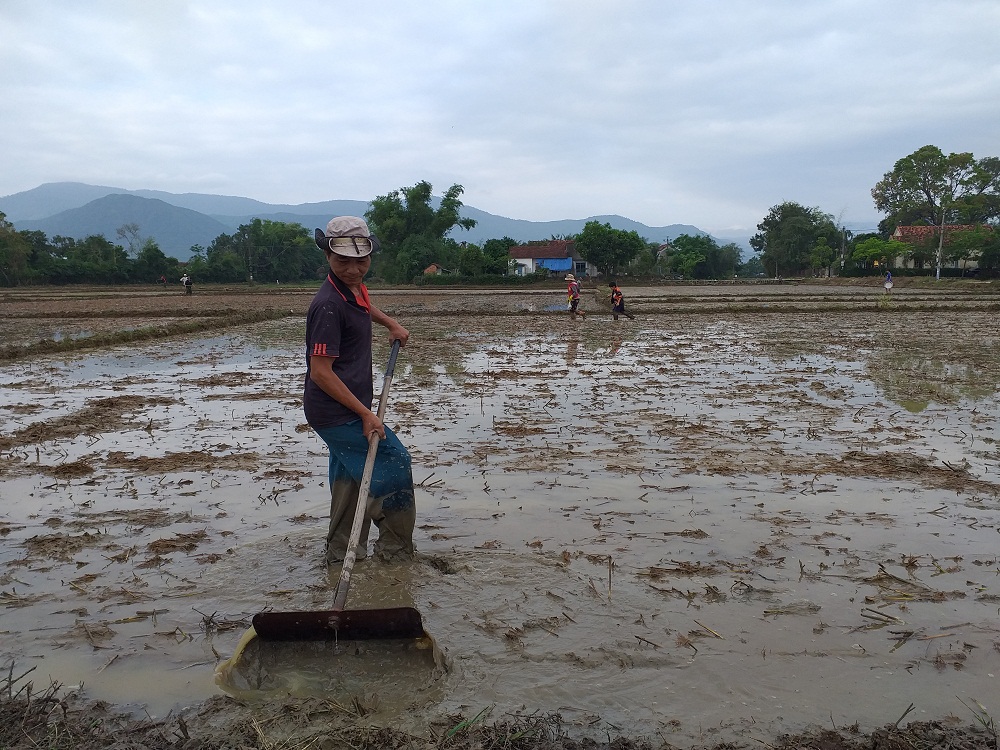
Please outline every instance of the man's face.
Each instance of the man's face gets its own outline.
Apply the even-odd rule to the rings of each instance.
[[[328,253],[328,259],[331,270],[336,277],[349,286],[357,286],[362,282],[371,265],[371,256],[357,257],[342,256],[336,253]]]

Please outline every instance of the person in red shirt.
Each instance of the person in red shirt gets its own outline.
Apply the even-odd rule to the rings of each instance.
[[[370,235],[366,222],[358,217],[335,217],[324,230],[315,230],[315,241],[325,254],[331,271],[310,305],[306,326],[306,372],[304,392],[304,409],[307,422],[330,448],[329,475],[331,498],[331,513],[325,553],[327,564],[336,564],[345,558],[371,434],[381,437],[376,457],[365,522],[356,553],[358,560],[366,557],[368,535],[372,521],[380,530],[374,549],[376,555],[385,559],[413,556],[412,536],[415,523],[415,505],[410,455],[391,429],[384,425],[372,408],[373,397],[372,334],[374,322],[388,329],[390,339],[406,345],[410,332],[371,302],[363,279],[370,268],[372,252],[379,246],[376,238]]]
[[[585,318],[586,314],[583,310],[578,309],[580,300],[580,287],[579,282],[571,272],[564,279],[567,283],[567,298],[571,317],[575,317],[578,314]]]

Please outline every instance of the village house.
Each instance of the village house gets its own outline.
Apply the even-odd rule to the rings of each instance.
[[[925,246],[935,248],[935,254],[941,227],[934,225],[904,226],[900,225],[896,227],[890,239],[905,243],[915,247]],[[961,233],[975,230],[979,225],[944,225],[943,246],[947,247],[951,237]],[[942,259],[942,268],[959,268],[972,269],[979,266],[975,261],[963,261]],[[914,264],[912,259],[898,257],[894,259],[894,268],[914,268]],[[936,254],[932,264],[936,264]]]
[[[439,275],[452,273],[437,263],[432,263],[423,270],[423,275]]]
[[[595,266],[579,257],[575,250],[574,240],[553,240],[535,242],[509,248],[509,257],[516,262],[515,274],[519,276],[529,275],[541,269],[545,270],[551,275],[572,273],[579,278],[587,276],[596,276],[598,272]]]

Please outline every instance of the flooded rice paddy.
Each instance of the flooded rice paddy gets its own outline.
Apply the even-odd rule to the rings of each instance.
[[[316,694],[380,720],[408,727],[447,713],[558,713],[582,734],[628,733],[683,738],[758,736],[815,725],[876,727],[901,717],[968,719],[977,700],[995,716],[1000,652],[1000,350],[994,312],[987,309],[815,309],[801,292],[792,311],[727,302],[702,309],[648,292],[628,296],[638,319],[615,322],[592,302],[586,320],[572,320],[544,295],[511,295],[484,307],[480,295],[372,295],[412,331],[393,380],[386,418],[413,453],[418,508],[417,562],[397,567],[362,560],[354,571],[349,608],[416,606],[443,659],[375,644],[253,645],[228,690],[245,700]],[[157,716],[218,696],[214,667],[232,653],[256,611],[329,609],[339,571],[322,565],[328,497],[325,447],[305,426],[300,407],[303,317],[278,320],[203,334],[9,362],[0,367],[0,497],[0,662],[41,682],[81,685],[88,696]],[[376,368],[387,358],[388,341],[377,339]]]

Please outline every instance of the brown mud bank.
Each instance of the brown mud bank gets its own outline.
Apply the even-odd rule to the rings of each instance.
[[[320,565],[327,501],[325,451],[301,417],[302,319],[310,290],[282,290],[277,298],[224,292],[123,299],[110,290],[2,301],[3,345],[22,345],[63,325],[105,329],[132,319],[230,319],[227,325],[52,354],[32,353],[0,365],[0,497],[0,646],[2,727],[19,726],[0,746],[111,747],[581,747],[598,743],[620,747],[995,747],[996,679],[1000,665],[1000,457],[995,426],[1000,418],[1000,348],[988,285],[894,291],[892,301],[865,287],[763,286],[624,289],[637,320],[613,322],[593,289],[586,321],[569,319],[560,291],[373,291],[376,301],[412,330],[393,385],[387,418],[412,452],[418,496],[417,562],[403,567],[359,563],[349,606],[416,606],[448,660],[448,670],[425,673],[365,649],[250,653],[245,672],[255,682],[240,696],[221,694],[212,677],[258,611],[328,609],[337,574]],[[275,310],[275,319],[248,320],[196,312]],[[376,363],[385,360],[389,342],[377,339]]]
[[[559,716],[510,716],[495,720],[489,715],[441,717],[420,735],[364,723],[363,714],[353,718],[345,707],[318,699],[284,700],[253,710],[222,699],[209,699],[198,710],[161,720],[139,719],[116,713],[107,704],[83,704],[71,698],[58,698],[53,688],[31,695],[12,697],[11,682],[0,699],[0,746],[7,750],[106,750],[289,750],[353,748],[357,750],[382,750],[438,748],[452,750],[666,750],[680,747],[660,738],[620,736],[603,740],[570,738]],[[736,750],[762,746],[779,750],[997,750],[996,727],[985,717],[982,726],[962,726],[946,722],[894,723],[868,733],[855,728],[812,730],[749,743],[737,742],[683,745],[689,750]]]

